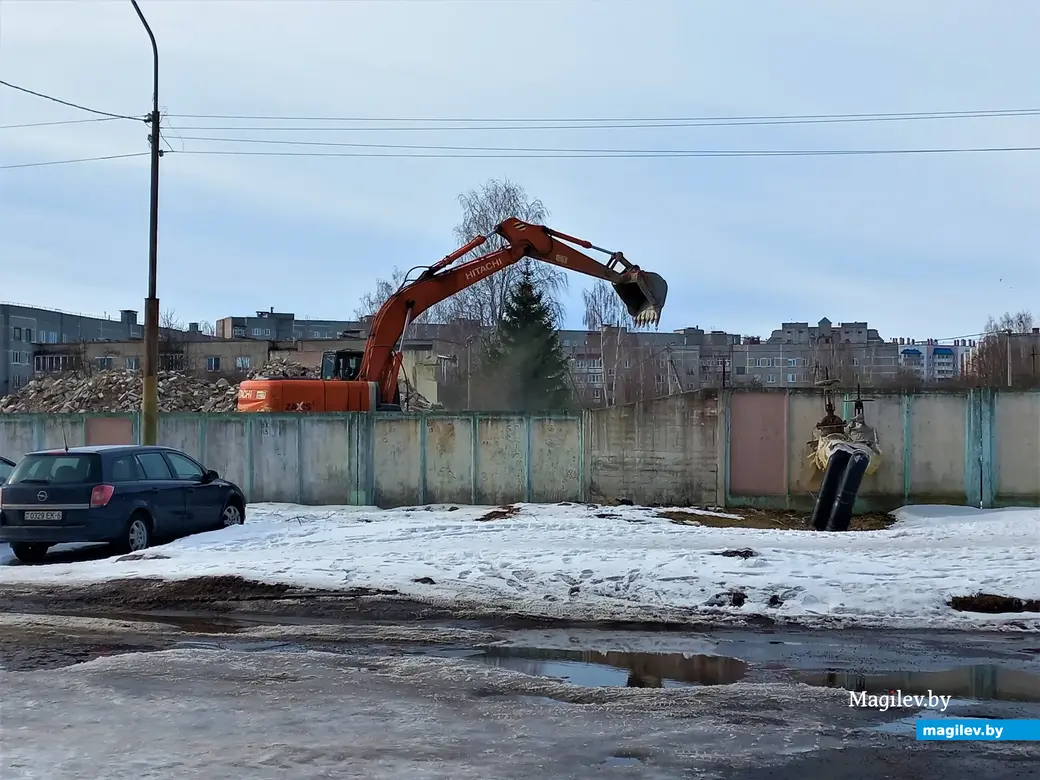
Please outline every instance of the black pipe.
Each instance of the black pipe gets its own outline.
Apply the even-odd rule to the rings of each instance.
[[[853,454],[843,473],[837,496],[832,507],[826,530],[831,531],[847,531],[851,523],[854,504],[864,475],[870,459],[868,455],[861,452]]]
[[[832,453],[828,460],[827,466],[824,472],[819,495],[816,500],[810,520],[810,527],[818,531],[823,531],[827,524],[845,470],[851,457],[851,453],[843,449],[839,449]]]

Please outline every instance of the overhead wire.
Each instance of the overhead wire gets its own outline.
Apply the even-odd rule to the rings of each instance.
[[[639,123],[641,127],[648,123],[703,123],[707,125],[728,126],[747,124],[757,125],[866,122],[999,117],[1034,116],[1040,114],[1040,107],[1011,109],[986,109],[926,112],[850,113],[840,114],[787,114],[779,115],[616,117],[584,118],[570,117],[546,118],[439,117],[343,116],[329,116],[214,114],[191,113],[169,115],[178,118],[247,121],[320,122],[402,122],[435,124],[448,123],[521,124],[526,127],[533,123],[541,124],[558,123],[574,124],[584,127],[592,124]]]
[[[0,170],[43,167],[48,166],[62,165],[98,161],[103,161],[130,158],[150,155],[150,152],[137,152],[133,153],[119,154],[100,156],[81,158],[24,163],[0,165]]]
[[[910,155],[1035,152],[1040,151],[1040,146],[974,147],[828,150],[824,149],[786,150],[610,150],[510,149],[503,147],[501,151],[492,151],[492,147],[453,148],[449,147],[433,147],[425,152],[391,151],[382,152],[278,151],[227,149],[189,149],[177,154],[230,156],[349,158],[424,158],[439,159],[462,158],[485,159],[580,159],[733,158]]]
[[[62,120],[42,122],[25,123],[21,124],[0,125],[0,130],[37,128],[42,127],[92,123],[110,122],[115,120],[115,117],[94,117],[96,118],[82,119]]]
[[[68,101],[44,93],[38,92],[0,79],[0,85],[43,99],[62,105],[90,113],[95,114],[113,119],[123,119],[137,121],[143,121],[143,117],[137,117],[124,114],[120,114],[104,111]]]

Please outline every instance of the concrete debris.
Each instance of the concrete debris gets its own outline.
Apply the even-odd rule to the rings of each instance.
[[[320,379],[320,369],[303,365],[284,358],[277,358],[267,362],[262,366],[250,372],[249,379],[308,378]]]
[[[135,412],[140,410],[142,390],[142,378],[139,372],[127,370],[112,370],[85,375],[73,373],[35,379],[16,394],[0,398],[0,413],[16,414],[27,413]],[[157,375],[158,386],[159,410],[163,412],[225,412],[236,411],[238,386],[223,377],[211,382],[192,375],[163,370]]]

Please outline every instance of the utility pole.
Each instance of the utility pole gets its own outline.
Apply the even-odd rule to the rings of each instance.
[[[151,171],[150,194],[148,280],[148,296],[145,301],[145,319],[144,328],[145,352],[141,414],[141,443],[154,446],[157,442],[158,420],[158,401],[157,376],[159,329],[159,301],[157,297],[157,267],[158,213],[160,138],[160,117],[158,99],[159,69],[158,49],[154,35],[136,0],[130,0],[150,40],[153,52],[153,104],[150,119]]]

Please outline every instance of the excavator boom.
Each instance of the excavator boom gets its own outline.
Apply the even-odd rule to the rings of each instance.
[[[610,283],[637,326],[658,325],[669,287],[659,274],[644,271],[626,259],[622,252],[613,252],[547,227],[509,218],[497,225],[494,232],[504,240],[501,248],[456,265],[456,261],[486,243],[487,237],[480,235],[425,270],[418,278],[401,286],[376,313],[358,370],[346,381],[338,378],[337,383],[374,385],[379,395],[375,405],[392,403],[397,394],[397,385],[402,356],[399,351],[399,343],[409,324],[433,306],[488,277],[524,259],[531,259],[574,271]],[[259,411],[291,406],[288,402],[265,405],[255,400],[257,393],[286,393],[284,388],[264,387],[248,382],[241,385],[239,409]],[[576,246],[609,255],[606,263],[596,260],[579,250]],[[356,402],[338,390],[334,396],[352,405]],[[361,409],[319,409],[315,404],[308,407],[316,411],[356,411]],[[365,397],[360,391],[349,395],[352,399]],[[283,380],[287,382],[304,382],[308,380]],[[324,389],[323,397],[332,397]]]

